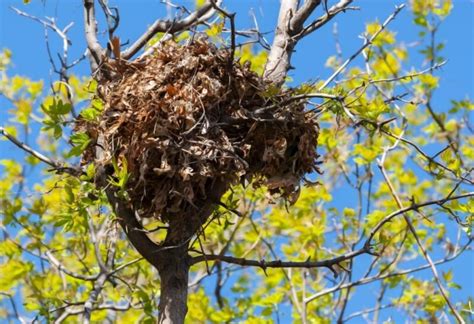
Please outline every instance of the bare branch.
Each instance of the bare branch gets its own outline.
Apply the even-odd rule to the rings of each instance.
[[[436,268],[431,258],[418,235],[414,226],[410,218],[404,213],[403,216],[405,221],[419,248],[431,269],[436,283],[442,296],[453,313],[459,324],[460,323],[464,323],[464,321],[448,297],[447,293],[441,282]],[[393,197],[395,201],[399,208],[403,208],[403,204],[391,181],[388,176],[388,175],[384,166],[385,159],[390,151],[394,149],[401,142],[397,139],[393,145],[385,149],[380,160],[378,160],[378,166]],[[447,198],[451,196],[454,191],[451,191]],[[416,208],[415,211],[419,212]]]
[[[97,24],[95,14],[95,9],[94,0],[83,0],[84,12],[84,20],[85,34],[88,47],[91,57],[90,59],[91,63],[92,71],[95,71],[101,62],[103,56],[105,52],[98,41],[97,36]]]
[[[231,28],[230,32],[231,34],[231,50],[230,48],[231,53],[230,58],[230,65],[232,66],[234,59],[234,57],[236,45],[235,34],[236,36],[235,27],[235,13],[230,13],[224,9],[219,6],[215,1],[216,0],[210,0],[211,4],[214,9],[222,14],[229,19],[230,23],[230,28]]]
[[[300,262],[292,261],[284,261],[278,260],[274,261],[256,260],[250,260],[243,258],[238,258],[230,256],[220,255],[203,255],[191,258],[191,265],[207,260],[208,261],[218,261],[236,264],[243,266],[250,266],[259,267],[265,270],[267,268],[313,268],[324,267],[332,269],[332,267],[344,261],[365,253],[369,253],[368,249],[361,249],[356,251],[350,252],[332,259],[320,261],[304,261]]]
[[[408,211],[417,210],[423,207],[434,205],[442,205],[449,201],[462,199],[463,198],[474,196],[474,192],[470,192],[455,196],[451,195],[441,199],[433,200],[417,204],[413,204],[408,207],[402,208],[390,214],[383,219],[373,228],[364,244],[362,248],[331,259],[320,261],[304,261],[300,262],[275,260],[276,261],[252,260],[222,255],[209,255],[209,254],[192,257],[190,261],[191,266],[199,262],[210,261],[217,261],[241,265],[242,266],[250,266],[259,267],[263,269],[270,268],[312,268],[325,267],[333,270],[333,266],[337,265],[342,262],[363,254],[374,254],[371,250],[372,241],[376,233],[388,222],[396,216],[403,215]]]
[[[347,289],[355,286],[359,286],[371,283],[372,282],[381,280],[392,277],[401,276],[420,271],[430,268],[430,264],[424,264],[424,265],[417,267],[399,271],[391,273],[383,274],[379,273],[370,277],[365,277],[355,281],[344,284],[341,282],[335,286],[322,291],[316,293],[306,298],[305,301],[307,303],[314,301],[316,299],[328,294],[330,294],[343,289]],[[463,253],[466,248],[471,244],[472,240],[471,240],[464,245],[464,246],[458,253],[451,256],[447,257],[434,262],[435,265],[443,264],[454,260]]]
[[[58,270],[73,278],[81,280],[89,281],[93,281],[97,279],[98,275],[89,276],[85,276],[71,271],[64,266],[51,252],[52,251],[46,251],[45,255],[48,259],[51,264],[55,266]]]
[[[58,74],[60,79],[66,86],[66,95],[68,103],[71,104],[72,108],[71,113],[75,119],[77,116],[74,109],[73,93],[68,83],[69,81],[68,70],[82,60],[84,56],[76,60],[71,64],[68,63],[69,48],[72,43],[71,42],[67,35],[68,32],[75,23],[72,22],[62,29],[58,27],[54,18],[47,17],[42,19],[22,11],[14,7],[10,7],[19,15],[40,23],[44,27],[46,47],[49,58],[53,71]],[[58,54],[60,64],[60,68],[58,68],[54,61],[50,47],[48,33],[48,29],[50,29],[56,33],[61,39],[63,44],[62,49],[62,54]],[[54,87],[52,87],[54,93],[56,94]]]
[[[465,198],[472,197],[474,196],[474,191],[470,192],[467,192],[456,196],[452,196],[439,199],[435,200],[427,201],[422,203],[412,204],[413,205],[398,210],[388,215],[384,218],[376,225],[374,227],[370,232],[366,241],[365,245],[370,246],[373,239],[375,235],[386,223],[391,221],[394,218],[410,211],[417,210],[423,207],[434,205],[442,205],[449,201],[458,200]]]
[[[63,51],[65,55],[67,55],[68,49],[69,46],[71,42],[70,41],[67,37],[66,34],[69,30],[74,24],[73,22],[72,22],[66,26],[66,27],[61,30],[56,24],[53,18],[47,18],[47,20],[44,20],[28,14],[14,7],[11,7],[18,15],[31,19],[38,22],[44,26],[45,28],[49,28],[58,34],[61,38],[63,42]]]
[[[400,81],[408,79],[413,79],[417,77],[431,72],[440,68],[445,65],[448,61],[443,61],[439,63],[417,72],[399,76],[391,78],[378,79],[374,79],[369,81],[371,84],[376,83],[380,83],[391,82]]]
[[[358,9],[353,7],[348,7],[354,0],[342,0],[335,4],[329,9],[324,16],[320,17],[307,26],[302,29],[295,37],[299,39],[306,36],[315,31],[323,26],[338,14],[345,11],[349,9]]]
[[[315,9],[321,2],[321,0],[305,0],[305,1],[301,7],[297,10],[292,20],[291,21],[290,27],[292,31],[299,30],[297,31],[302,30],[303,26],[304,23],[311,14]]]
[[[395,11],[387,18],[381,26],[379,30],[370,37],[370,39],[366,40],[362,46],[353,54],[333,73],[318,89],[318,92],[322,90],[330,83],[346,68],[348,64],[352,61],[366,48],[370,45],[385,28],[391,21],[393,21],[398,14],[405,6],[404,4],[396,7]]]
[[[65,173],[75,176],[81,175],[83,171],[70,167],[64,166],[64,164],[53,160],[39,152],[33,149],[10,134],[6,131],[4,127],[0,127],[0,135],[5,136],[8,140],[21,149],[31,155],[43,162],[51,166],[53,170],[60,174]]]
[[[380,310],[392,307],[396,306],[395,305],[391,303],[385,305],[381,305],[377,307],[371,308],[356,312],[353,313],[343,319],[342,322],[346,322],[353,318],[371,313],[376,312]],[[373,322],[376,323],[378,322]]]
[[[302,6],[298,9],[298,0],[282,0],[279,13],[278,23],[275,32],[274,40],[270,51],[264,73],[264,77],[268,80],[278,85],[282,85],[290,68],[291,70],[291,57],[298,40],[319,28],[329,21],[340,12],[347,10],[352,0],[342,0],[328,10],[326,14],[305,28],[304,23],[321,2],[320,0],[306,0]]]
[[[418,145],[411,141],[405,138],[400,135],[396,135],[382,128],[381,127],[381,131],[385,134],[408,145],[412,147],[424,157],[428,162],[433,164],[437,166],[442,169],[451,173],[456,177],[460,178],[462,181],[470,184],[474,184],[474,181],[464,176],[460,175],[458,175],[455,171],[451,169],[439,162],[435,160],[435,158],[430,156],[423,151]],[[449,145],[448,148],[450,147]]]
[[[137,52],[143,48],[147,42],[159,32],[167,33],[171,33],[171,34],[182,31],[198,23],[203,16],[209,13],[213,6],[212,2],[208,1],[197,10],[193,12],[183,19],[181,20],[165,20],[159,19],[154,22],[142,36],[141,36],[128,48],[122,52],[121,56],[125,59],[129,59],[134,56]]]
[[[108,6],[108,0],[99,0],[99,3],[106,17],[108,26],[109,39],[112,39],[113,35],[113,34],[118,27],[120,21],[120,17],[118,9],[116,7],[112,7],[112,8]]]
[[[278,85],[283,84],[287,73],[290,68],[290,63],[291,57],[295,43],[292,39],[289,28],[291,18],[296,13],[298,1],[296,0],[282,0],[279,13],[278,21],[272,45],[264,71],[264,78]]]

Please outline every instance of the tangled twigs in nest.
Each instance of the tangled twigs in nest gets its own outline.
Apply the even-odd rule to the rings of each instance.
[[[220,195],[231,185],[243,181],[252,182],[254,186],[266,186],[271,194],[280,195],[292,202],[297,198],[300,182],[304,174],[318,170],[316,149],[318,133],[318,125],[313,115],[304,112],[304,102],[300,100],[289,100],[292,91],[275,90],[246,66],[235,63],[229,71],[229,52],[215,47],[202,39],[185,46],[170,41],[162,44],[153,55],[137,62],[115,61],[107,63],[111,77],[99,81],[98,95],[106,105],[98,123],[87,123],[79,119],[78,128],[86,129],[90,136],[103,138],[102,144],[104,153],[102,160],[96,160],[93,147],[89,147],[83,157],[85,163],[107,165],[113,161],[127,161],[130,176],[127,183],[127,190],[132,204],[142,217],[158,217],[165,221],[175,221],[177,217],[186,222],[200,209],[218,202],[210,200],[219,186]]]

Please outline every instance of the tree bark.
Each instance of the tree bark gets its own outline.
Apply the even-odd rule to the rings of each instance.
[[[292,39],[290,33],[290,21],[297,9],[298,4],[298,0],[282,0],[280,8],[277,26],[275,30],[275,35],[265,68],[264,74],[264,78],[278,86],[282,85],[284,82],[288,71],[290,67],[291,55],[292,55],[295,43]]]
[[[158,268],[161,284],[161,290],[159,306],[159,316],[158,323],[175,324],[184,323],[187,312],[188,279],[190,264],[186,245],[185,247],[162,251],[160,258],[163,262],[160,263]]]

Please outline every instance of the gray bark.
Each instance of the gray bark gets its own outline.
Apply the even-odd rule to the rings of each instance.
[[[277,26],[275,30],[275,35],[265,68],[264,75],[265,79],[279,86],[283,84],[290,66],[290,62],[295,43],[291,38],[290,21],[297,9],[298,1],[296,0],[282,0],[280,8]]]
[[[161,287],[161,291],[159,307],[159,316],[158,323],[163,324],[174,323],[184,323],[185,317],[187,313],[187,301],[188,287],[189,267],[190,267],[188,254],[187,253],[187,244],[184,249],[182,248],[170,250],[164,253],[161,258],[163,262],[161,262],[158,269],[160,277]]]

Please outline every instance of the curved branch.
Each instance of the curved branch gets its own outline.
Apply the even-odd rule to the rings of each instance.
[[[353,7],[349,8],[349,4],[353,2],[353,0],[341,0],[336,4],[329,8],[324,16],[320,17],[311,23],[307,26],[301,29],[301,31],[297,38],[301,38],[308,35],[323,26],[328,22],[334,17],[341,12],[344,12],[349,9],[358,9]]]
[[[291,21],[291,22],[290,26],[292,30],[301,30],[303,27],[304,22],[306,21],[311,14],[321,2],[321,0],[306,0],[302,6],[298,9],[294,16],[294,17]]]
[[[344,284],[342,284],[342,279],[341,282],[335,286],[316,293],[304,299],[304,303],[308,303],[325,295],[333,293],[340,290],[347,289],[352,287],[365,285],[370,283],[392,277],[401,276],[420,271],[431,268],[429,264],[425,264],[418,267],[402,270],[398,272],[383,274],[379,273],[370,277],[365,277],[355,281]],[[459,252],[451,256],[435,261],[434,264],[437,265],[443,264],[454,260],[462,254],[472,242],[470,239]]]
[[[445,198],[434,200],[429,201],[412,205],[398,210],[388,215],[379,222],[370,232],[366,241],[364,245],[369,247],[376,233],[389,221],[398,216],[403,215],[409,211],[417,210],[420,208],[431,205],[442,205],[449,201],[458,200],[463,198],[474,197],[474,192],[467,192],[456,196],[449,196]]]
[[[95,9],[94,0],[83,0],[84,12],[84,22],[85,34],[88,48],[91,56],[90,58],[91,64],[93,71],[95,71],[101,61],[104,50],[98,41],[97,36],[97,24],[95,14]]]
[[[36,158],[52,167],[57,173],[65,173],[69,174],[73,176],[78,176],[83,173],[80,169],[76,169],[71,167],[67,167],[60,163],[53,160],[39,152],[33,149],[24,143],[19,140],[15,137],[7,132],[4,127],[0,127],[0,135],[2,135],[19,148]]]
[[[333,270],[333,266],[362,254],[374,254],[371,250],[371,243],[376,233],[388,222],[396,216],[404,215],[407,211],[417,210],[420,208],[432,205],[442,205],[449,201],[470,197],[474,197],[474,192],[468,192],[455,196],[450,195],[450,196],[440,199],[428,201],[417,204],[413,204],[407,208],[402,208],[390,214],[383,219],[373,228],[364,244],[362,248],[331,259],[320,261],[301,261],[303,262],[274,260],[275,261],[255,260],[250,260],[248,259],[222,255],[211,255],[205,254],[194,257],[191,258],[190,263],[192,265],[206,261],[217,261],[246,266],[260,267],[264,270],[267,268],[312,268],[325,267]]]
[[[333,266],[338,264],[344,261],[365,253],[370,253],[369,249],[364,248],[350,252],[332,259],[320,261],[303,261],[299,262],[293,261],[285,261],[277,260],[273,261],[257,260],[251,260],[243,258],[238,258],[230,256],[220,255],[200,255],[191,259],[191,265],[205,261],[217,261],[241,265],[242,266],[250,266],[259,267],[264,270],[267,268],[310,268],[325,267],[332,270]]]
[[[300,39],[321,27],[329,21],[339,13],[348,9],[348,5],[354,0],[341,0],[327,11],[326,14],[305,27],[304,24],[309,17],[322,2],[319,0],[306,0],[298,10],[298,0],[282,0],[280,8],[278,22],[275,31],[275,35],[265,68],[264,75],[265,79],[279,86],[283,84],[287,74],[291,67],[291,56],[297,43]]]
[[[160,250],[159,245],[152,241],[145,232],[141,231],[142,226],[138,221],[132,208],[128,206],[128,203],[117,197],[115,190],[109,187],[105,190],[108,200],[112,207],[120,225],[121,225],[129,240],[139,253],[151,264],[156,268],[158,268],[160,255],[156,252]]]
[[[380,27],[378,31],[373,34],[370,38],[366,40],[362,46],[353,54],[333,73],[318,89],[318,92],[322,90],[340,74],[347,66],[351,62],[366,48],[373,43],[373,42],[378,36],[386,27],[391,21],[393,21],[398,14],[405,6],[404,4],[396,7],[394,12],[388,17]]]
[[[122,52],[121,56],[125,59],[129,59],[135,55],[138,51],[144,47],[147,42],[159,32],[175,33],[187,29],[192,26],[200,22],[202,17],[210,12],[213,7],[211,2],[207,1],[204,5],[181,20],[166,20],[158,19],[146,30],[144,34],[137,39],[131,46]]]

